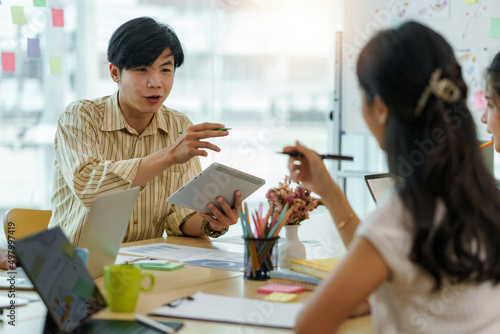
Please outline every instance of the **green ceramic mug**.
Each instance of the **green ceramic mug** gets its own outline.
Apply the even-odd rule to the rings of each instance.
[[[110,310],[114,312],[134,312],[139,296],[139,291],[143,291],[147,292],[153,289],[155,282],[154,276],[150,273],[143,273],[140,268],[130,265],[108,265],[104,267],[105,290],[106,298]],[[150,276],[150,283],[149,287],[145,287],[140,284],[145,276]]]

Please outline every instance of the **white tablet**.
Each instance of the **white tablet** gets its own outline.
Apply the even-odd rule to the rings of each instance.
[[[216,198],[222,196],[227,203],[233,208],[234,202],[234,192],[240,189],[243,201],[260,187],[265,184],[265,180],[218,163],[213,163],[170,196],[167,200],[170,203],[197,211],[202,213],[211,214],[213,213],[207,208],[207,204],[211,202],[223,213],[221,206],[217,203]]]

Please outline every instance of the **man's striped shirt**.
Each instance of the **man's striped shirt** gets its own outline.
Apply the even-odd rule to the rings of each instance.
[[[80,100],[69,105],[64,113],[60,115],[55,141],[55,168],[54,191],[52,202],[53,215],[48,227],[59,225],[74,245],[78,242],[83,224],[96,196],[122,189],[128,189],[136,176],[141,159],[173,144],[183,130],[192,124],[185,115],[162,106],[154,116],[147,128],[140,135],[127,123],[118,106],[118,91],[112,95],[94,100]],[[196,157],[183,164],[175,164],[158,175],[146,184],[141,190],[137,200],[123,242],[161,237],[165,228],[168,235],[183,235],[179,227],[194,211],[170,204],[165,199],[201,171],[200,160]]]

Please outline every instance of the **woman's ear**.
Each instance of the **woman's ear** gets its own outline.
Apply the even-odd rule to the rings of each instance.
[[[375,96],[373,101],[372,104],[372,111],[374,114],[375,119],[377,120],[380,125],[385,125],[388,117],[389,111],[387,106],[383,100],[378,96]]]
[[[120,79],[119,77],[120,73],[116,65],[112,64],[109,65],[110,74],[114,82],[119,83]]]

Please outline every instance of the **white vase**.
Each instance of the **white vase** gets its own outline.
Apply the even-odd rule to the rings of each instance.
[[[285,225],[286,237],[284,242],[280,245],[279,250],[279,268],[290,268],[290,260],[295,259],[306,259],[306,250],[304,244],[299,240],[298,233],[298,229],[300,225]]]

